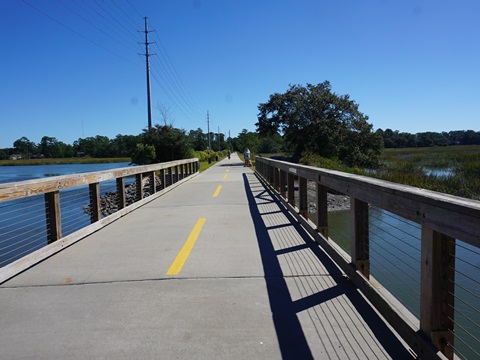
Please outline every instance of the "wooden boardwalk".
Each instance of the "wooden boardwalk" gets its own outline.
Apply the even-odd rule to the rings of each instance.
[[[338,268],[276,199],[250,169],[244,167],[235,154],[231,160],[224,160],[205,172],[10,280],[0,285],[0,343],[2,359],[69,359],[73,358],[154,359],[402,359],[414,358],[403,343]]]

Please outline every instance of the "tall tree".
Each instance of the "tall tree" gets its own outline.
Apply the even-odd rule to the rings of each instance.
[[[260,142],[258,134],[257,134],[253,132],[249,132],[247,129],[243,129],[242,131],[234,141],[234,149],[243,152],[247,148],[250,150],[252,155],[258,152],[258,148]]]
[[[143,143],[146,145],[152,145],[155,149],[155,162],[162,162],[190,158],[193,150],[190,146],[187,135],[186,135],[184,130],[177,129],[170,125],[160,125],[156,124],[152,129],[143,131]]]
[[[188,134],[190,144],[194,150],[198,151],[202,151],[208,148],[208,141],[207,134],[204,134],[202,129],[201,128],[197,128],[197,130],[190,130],[189,135]]]
[[[48,158],[64,158],[67,149],[67,145],[53,137],[43,136],[38,146],[41,154]]]
[[[283,94],[276,93],[270,96],[269,101],[258,106],[259,112],[258,116],[257,129],[261,136],[269,136],[279,132],[283,134],[287,146],[295,156],[299,156],[306,151],[330,158],[335,157],[349,165],[372,166],[376,164],[383,145],[382,137],[373,131],[373,126],[367,122],[368,117],[359,111],[358,106],[348,95],[338,95],[333,92],[330,82],[326,81],[317,85],[307,84],[307,86],[293,85]]]
[[[15,151],[27,157],[37,152],[37,148],[36,144],[28,139],[28,138],[24,136],[14,142],[13,145],[15,149]]]

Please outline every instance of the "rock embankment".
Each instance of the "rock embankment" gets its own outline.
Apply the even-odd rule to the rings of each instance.
[[[107,192],[100,198],[101,210],[102,216],[105,217],[114,213],[119,210],[117,196],[117,192]],[[133,204],[137,198],[137,190],[136,181],[124,187],[125,192],[126,206]],[[151,195],[150,186],[150,179],[146,177],[143,181],[143,198],[147,197]],[[90,215],[92,211],[90,203],[82,207],[85,214]],[[156,177],[156,185],[160,184],[160,178]]]
[[[342,194],[332,193],[327,193],[327,199],[328,211],[335,211],[350,210],[350,197],[346,195]],[[316,205],[316,185],[312,182],[308,182],[307,187],[308,205],[308,209],[309,213],[313,214],[317,212]],[[295,199],[297,206],[299,203],[299,195],[298,191],[295,191]],[[295,184],[295,190],[298,190],[298,186],[299,185]]]

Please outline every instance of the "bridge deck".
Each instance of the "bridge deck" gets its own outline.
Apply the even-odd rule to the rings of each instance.
[[[400,341],[341,272],[272,196],[249,168],[244,168],[235,154],[231,160],[224,160],[195,178],[21,274],[0,286],[0,345],[2,358],[65,359],[69,358],[234,359],[403,359],[412,357]],[[197,223],[198,237],[178,274],[167,274],[185,243],[194,241],[193,230]]]

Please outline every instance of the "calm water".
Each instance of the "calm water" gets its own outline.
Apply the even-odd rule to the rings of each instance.
[[[420,245],[421,230],[419,225],[377,208],[372,207],[369,211],[369,224],[371,271],[372,276],[384,287],[390,291],[408,309],[418,318],[419,314],[420,292]],[[480,282],[480,249],[457,240],[455,251],[456,261],[455,286],[455,319],[456,323],[455,330],[456,336],[463,339],[465,343],[456,338],[455,346],[456,350],[461,359],[478,359],[480,352],[480,344],[476,339],[480,339]],[[346,251],[350,254],[350,211],[329,212],[329,236]]]
[[[69,164],[47,165],[8,166],[0,166],[0,183],[16,182],[21,181],[63,175],[105,170],[129,166],[129,162],[120,162],[118,163],[84,164]]]
[[[45,218],[44,195],[38,195],[22,199],[0,203],[0,268],[36,250],[41,248],[47,244],[47,232]],[[0,183],[9,183],[55,176],[90,172],[130,166],[126,161],[119,163],[85,164],[38,165],[30,166],[0,166]],[[70,189],[60,191],[62,229],[63,236],[70,234],[90,224],[90,217],[82,208],[89,205],[89,186],[82,186]],[[115,191],[115,180],[100,183],[101,194],[110,191]]]

